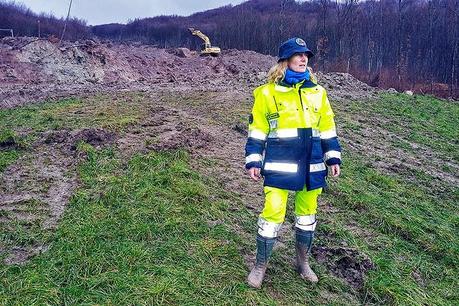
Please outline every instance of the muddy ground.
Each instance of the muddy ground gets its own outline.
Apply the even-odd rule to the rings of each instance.
[[[103,43],[92,41],[65,43],[60,46],[49,41],[32,38],[13,39],[5,37],[0,44],[0,108],[12,108],[31,103],[71,96],[84,98],[103,93],[111,93],[115,99],[132,91],[144,93],[142,118],[121,132],[97,128],[48,131],[41,133],[33,145],[24,150],[24,155],[0,175],[0,213],[0,221],[3,226],[16,226],[23,223],[30,231],[36,226],[53,231],[62,216],[69,198],[78,186],[76,166],[84,156],[79,156],[76,149],[80,140],[97,147],[114,146],[127,157],[138,152],[181,149],[189,151],[194,161],[210,160],[215,164],[209,168],[205,163],[195,162],[192,166],[205,175],[216,177],[224,189],[237,193],[245,206],[256,214],[262,206],[262,183],[252,183],[243,172],[243,149],[246,138],[246,115],[252,101],[251,91],[265,80],[266,72],[276,59],[250,51],[225,50],[219,58],[202,57],[187,49],[160,49],[149,46]],[[404,156],[404,168],[427,166],[422,169],[429,173],[435,166],[439,178],[458,184],[458,176],[437,169],[443,158],[434,154],[421,156],[405,151],[387,150],[392,137],[403,139],[403,135],[396,136],[387,132],[381,120],[374,119],[363,123],[365,128],[358,131],[338,128],[338,132],[349,149],[381,162],[376,166],[391,173],[400,163],[400,155]],[[319,262],[325,262],[332,273],[344,279],[352,286],[358,288],[362,285],[364,273],[373,266],[368,257],[349,248],[336,246],[317,246],[313,254]],[[333,105],[344,114],[349,101],[375,99],[378,91],[344,73],[318,74],[319,82],[327,89]],[[25,245],[19,246],[0,246],[0,251],[6,254],[6,264],[21,264],[34,255],[46,250],[47,245]],[[243,251],[249,268],[253,261],[253,252]],[[291,237],[285,235],[276,248],[285,248]],[[15,147],[15,143],[4,143],[0,149],[5,150]],[[286,221],[283,231],[288,232],[292,225]],[[345,119],[351,122],[361,120],[349,116]],[[252,236],[240,231],[249,240]],[[325,210],[327,203],[320,202]]]

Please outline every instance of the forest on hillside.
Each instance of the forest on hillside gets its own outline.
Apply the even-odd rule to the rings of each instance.
[[[225,49],[231,48],[252,50],[266,54],[276,55],[279,43],[292,36],[302,36],[316,55],[311,63],[315,69],[323,71],[337,71],[348,72],[374,86],[430,92],[443,96],[459,96],[459,55],[459,0],[370,0],[366,1],[350,0],[337,1],[325,0],[302,1],[286,0],[251,0],[236,6],[230,5],[184,17],[178,16],[162,16],[133,20],[127,24],[112,24],[86,27],[85,22],[77,19],[71,19],[67,27],[66,39],[78,39],[94,35],[103,39],[122,41],[138,41],[163,47],[174,47],[183,46],[195,49],[199,48],[201,41],[186,30],[190,26],[198,28],[209,36],[213,44]],[[41,20],[41,35],[59,34],[61,20],[51,16],[35,15],[22,6],[15,13],[11,11],[17,6],[9,2],[0,2],[0,28],[14,28],[17,35],[37,36],[37,20]]]
[[[28,36],[47,37],[52,35],[57,37],[61,36],[65,20],[62,18],[58,18],[50,14],[37,14],[32,11],[22,4],[17,4],[13,1],[6,1],[0,0],[0,29],[5,30],[0,32],[0,37],[10,36],[11,32],[8,30],[13,30],[13,36]],[[91,31],[84,20],[76,18],[70,18],[67,22],[67,24],[64,38],[74,40],[91,37]]]

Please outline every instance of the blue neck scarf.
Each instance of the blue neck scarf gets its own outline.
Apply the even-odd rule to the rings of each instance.
[[[289,68],[286,69],[284,80],[287,84],[294,85],[302,81],[306,80],[310,80],[310,74],[308,69],[303,73],[294,71]]]

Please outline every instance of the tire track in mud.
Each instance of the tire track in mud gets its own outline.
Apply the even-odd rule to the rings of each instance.
[[[54,231],[63,215],[67,205],[78,184],[76,166],[81,158],[77,155],[76,146],[80,140],[98,146],[102,146],[113,141],[115,134],[99,129],[84,129],[73,131],[64,130],[44,132],[17,162],[7,167],[0,177],[0,219],[0,225],[5,236],[4,245],[0,245],[0,255],[6,256],[4,260],[6,264],[23,264],[33,256],[47,250],[48,242],[36,237],[38,231],[44,233]],[[21,238],[15,239],[18,225],[25,234],[33,236],[25,244]]]

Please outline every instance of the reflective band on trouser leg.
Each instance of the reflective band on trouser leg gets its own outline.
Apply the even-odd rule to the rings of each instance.
[[[263,237],[268,238],[274,238],[278,236],[278,233],[282,225],[282,223],[275,223],[267,221],[259,216],[258,223],[258,234]]]
[[[314,231],[316,227],[317,222],[315,213],[310,215],[296,216],[296,220],[295,227],[296,227],[304,231]]]
[[[331,158],[336,158],[341,159],[341,152],[332,150],[331,151],[327,151],[324,155],[324,159],[325,161]]]

